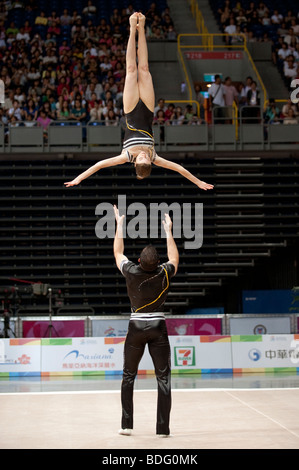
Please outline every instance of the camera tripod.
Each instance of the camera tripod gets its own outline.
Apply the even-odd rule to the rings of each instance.
[[[16,337],[16,335],[15,333],[10,326],[10,318],[8,310],[3,312],[4,321],[3,338],[7,338]],[[2,337],[1,335],[0,337]]]
[[[52,322],[52,290],[49,286],[48,290],[49,306],[49,323],[46,330],[44,337],[47,337],[52,338],[52,331],[54,331],[56,335],[56,337],[60,337],[59,336]]]

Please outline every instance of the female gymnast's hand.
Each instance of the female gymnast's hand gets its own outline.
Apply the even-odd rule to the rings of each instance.
[[[70,182],[66,182],[63,184],[67,187],[75,186],[76,185],[80,184],[81,181],[78,177],[74,179],[74,180]]]
[[[214,187],[213,185],[206,183],[200,180],[197,180],[199,181],[195,184],[201,189],[206,190],[213,189]]]
[[[137,26],[138,17],[138,13],[136,12],[135,12],[130,16],[129,21],[131,27],[136,28]]]
[[[140,12],[136,15],[138,15],[138,20],[137,29],[139,29],[139,25],[141,25],[143,28],[145,25],[145,21],[146,19],[144,15]]]

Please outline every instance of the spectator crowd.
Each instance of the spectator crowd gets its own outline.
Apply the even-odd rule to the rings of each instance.
[[[134,11],[133,3],[122,9],[112,8],[109,0],[105,0],[108,14],[104,15],[96,11],[100,4],[91,0],[69,2],[71,9],[60,7],[60,15],[54,8],[50,11],[51,2],[32,0],[0,0],[0,76],[5,88],[5,98],[0,108],[0,121],[8,127],[21,125],[32,126],[38,124],[46,131],[51,122],[71,120],[85,124],[91,121],[99,121],[107,125],[116,125],[123,115],[123,104],[122,100],[125,77],[125,53],[129,32],[129,17]],[[168,7],[161,9],[153,2],[145,13],[147,21],[146,33],[149,40],[175,40],[176,35]]]
[[[109,0],[103,0],[108,6],[106,16],[97,11],[100,3],[89,0],[69,2],[70,8],[64,8],[68,0],[63,0],[59,15],[55,9],[41,7],[52,3],[45,0],[0,0],[0,77],[5,87],[5,99],[0,108],[0,122],[7,126],[36,125],[43,127],[45,134],[50,123],[54,121],[74,121],[80,123],[99,121],[106,125],[117,125],[122,122],[123,110],[122,100],[125,77],[125,53],[128,36],[128,18],[134,11],[133,3],[121,9],[109,7]],[[272,45],[272,59],[279,68],[288,86],[293,78],[299,78],[299,11],[270,9],[263,2],[240,2],[224,0],[220,8],[218,2],[215,13],[223,32],[237,34],[226,42],[236,43],[244,41],[242,34],[246,36],[248,42],[270,41]],[[209,97],[206,103],[200,84],[195,85],[195,99],[200,103],[200,116],[191,105],[177,106],[159,99],[154,115],[154,124],[177,125],[200,125],[207,117],[205,109],[208,102],[216,122],[231,123],[233,118],[233,105],[237,106],[239,114],[245,105],[243,116],[251,122],[260,122],[263,117],[266,123],[297,123],[299,118],[299,106],[289,101],[281,108],[271,99],[263,116],[259,116],[260,96],[256,82],[249,76],[243,83],[234,83],[231,77],[218,77],[207,92]],[[146,34],[149,41],[162,40],[171,41],[176,39],[176,32],[167,4],[160,8],[160,3],[153,2],[145,13],[146,17]]]
[[[248,43],[257,42],[270,42],[272,50],[272,60],[277,66],[288,88],[290,88],[291,81],[295,78],[299,78],[299,3],[295,1],[280,2],[279,8],[277,2],[253,2],[224,0],[220,8],[215,8],[215,3],[211,2],[212,7],[222,32],[236,35],[232,37],[227,36],[227,43],[243,43],[245,36]],[[288,8],[291,4],[292,8]]]
[[[277,10],[277,2],[264,2],[224,0],[219,2],[209,1],[221,31],[227,35],[225,39],[227,45],[243,44],[245,35],[247,43],[260,42],[270,42],[273,61],[277,66],[290,93],[293,89],[291,83],[293,79],[299,79],[299,4],[295,1],[289,0]],[[299,124],[299,104],[293,102],[289,99],[279,105],[274,99],[270,99],[265,110],[261,109],[260,91],[257,84],[251,77],[247,77],[243,82],[232,82],[231,76],[223,78],[217,75],[208,90],[209,99],[208,106],[212,114],[214,123],[232,123],[233,106],[246,122],[250,123],[261,122],[275,124]],[[296,96],[299,98],[299,89]],[[292,4],[292,9],[288,8]]]

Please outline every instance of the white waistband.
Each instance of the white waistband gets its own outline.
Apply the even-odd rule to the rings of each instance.
[[[165,316],[163,312],[150,312],[146,313],[131,313],[130,320],[140,320],[147,321],[160,320],[164,320],[165,318]]]

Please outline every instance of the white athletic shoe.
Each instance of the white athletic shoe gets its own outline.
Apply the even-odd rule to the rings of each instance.
[[[166,438],[173,437],[173,435],[171,434],[165,435],[167,434],[157,434],[157,437],[162,438]]]
[[[132,433],[132,429],[127,429],[127,428],[125,429],[121,429],[117,432],[121,435],[123,435],[130,436]]]

